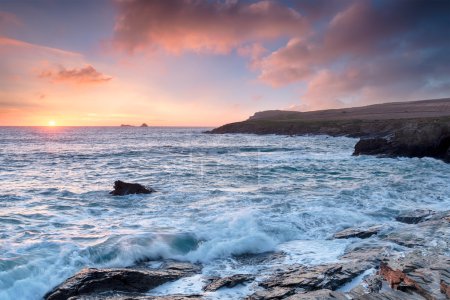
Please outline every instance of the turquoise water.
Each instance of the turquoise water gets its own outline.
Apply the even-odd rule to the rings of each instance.
[[[434,159],[355,157],[351,156],[356,139],[320,136],[300,137],[241,135],[203,135],[204,128],[126,128],[90,127],[20,128],[2,127],[0,135],[0,299],[40,299],[47,291],[84,267],[129,266],[140,260],[158,260],[170,258],[204,264],[203,274],[155,289],[150,294],[196,292],[205,276],[252,272],[262,274],[268,266],[239,264],[234,255],[272,251],[285,251],[284,263],[316,264],[336,259],[353,240],[329,240],[334,232],[349,226],[389,223],[399,211],[414,208],[446,209],[450,203],[450,165]],[[114,197],[108,194],[117,179],[149,185],[159,191],[155,194]],[[245,287],[230,294],[210,294],[212,298],[232,298],[248,293],[251,287]]]

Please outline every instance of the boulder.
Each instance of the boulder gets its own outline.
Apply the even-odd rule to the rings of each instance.
[[[404,212],[397,216],[396,219],[399,222],[410,224],[416,224],[420,222],[422,222],[430,218],[435,212],[431,210],[425,209],[418,209],[416,210]]]
[[[168,263],[163,268],[151,270],[150,269],[124,268],[102,269],[90,268],[84,269],[61,284],[45,295],[43,299],[50,300],[64,300],[73,297],[95,297],[99,294],[104,293],[143,293],[162,284],[171,281],[200,272],[200,267],[190,264]]]
[[[365,239],[377,234],[383,227],[381,226],[373,226],[371,227],[366,228],[362,228],[354,227],[345,229],[334,234],[333,238],[338,239],[358,238]]]
[[[230,277],[216,278],[212,279],[212,282],[207,285],[202,289],[205,291],[212,292],[224,287],[230,288],[234,287],[239,284],[242,284],[246,282],[254,280],[254,276],[246,274],[237,274],[236,275],[228,276]]]
[[[149,126],[145,123],[142,123],[140,127],[147,127]]]
[[[140,184],[134,183],[129,183],[118,180],[114,182],[114,190],[109,193],[115,196],[121,196],[131,194],[149,194],[153,192],[157,192],[155,190],[151,188],[147,188],[144,186]]]

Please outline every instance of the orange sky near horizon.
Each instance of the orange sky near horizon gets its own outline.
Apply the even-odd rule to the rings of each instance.
[[[214,1],[144,1],[140,0],[114,1],[101,0],[57,1],[42,0],[32,1],[0,1],[0,126],[47,126],[51,120],[58,126],[112,126],[147,123],[152,126],[215,126],[246,119],[258,111],[274,109],[311,110],[357,106],[384,102],[444,98],[450,96],[450,70],[444,67],[450,65],[446,26],[450,21],[450,3],[445,1],[413,1],[361,0],[293,1],[286,0]]]

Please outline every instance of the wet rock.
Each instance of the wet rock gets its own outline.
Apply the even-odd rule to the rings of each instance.
[[[248,254],[250,253],[232,256],[238,262],[242,264],[249,265],[258,265],[272,263],[276,262],[280,262],[286,257],[286,253],[284,252],[264,252],[266,253]]]
[[[393,289],[420,295],[426,299],[446,299],[448,296],[446,287],[450,284],[450,257],[440,255],[426,254],[416,251],[402,257],[395,257],[387,259],[381,263],[379,273],[389,284]]]
[[[152,296],[136,294],[126,295],[109,295],[98,294],[94,295],[87,295],[89,296],[84,295],[71,297],[66,300],[199,300],[203,299],[201,295],[182,295],[174,294],[176,295],[158,296]]]
[[[114,182],[114,190],[109,193],[115,196],[119,195],[119,196],[131,194],[149,194],[153,192],[155,192],[155,190],[151,188],[147,188],[140,184],[134,183],[129,183],[118,180]]]
[[[384,138],[368,138],[366,139],[360,139],[355,146],[353,155],[376,155],[383,154],[389,151],[390,147],[390,144],[388,140]]]
[[[381,226],[371,226],[373,227],[365,228],[358,228],[356,227],[352,228],[348,228],[334,234],[333,238],[338,239],[358,238],[365,239],[377,234],[383,227]]]
[[[147,127],[149,126],[145,123],[143,123],[139,126],[142,127]]]
[[[237,274],[228,277],[220,278],[214,278],[211,283],[210,283],[203,288],[205,292],[206,291],[212,292],[224,287],[231,288],[239,284],[242,284],[246,282],[254,280],[254,276],[247,274]]]
[[[366,278],[357,286],[350,291],[349,294],[352,298],[359,298],[365,295],[370,294],[379,293],[382,288],[382,277],[378,275],[371,275]]]
[[[421,222],[415,225],[414,224],[401,226],[393,230],[382,239],[410,248],[418,248],[431,250],[437,254],[450,255],[450,214],[449,210],[444,212],[438,212],[434,214],[426,221]]]
[[[71,297],[87,297],[102,293],[122,292],[125,293],[142,293],[167,282],[176,280],[183,277],[200,272],[200,268],[197,265],[170,263],[165,265],[163,269],[154,270],[125,268],[105,269],[88,268],[84,269],[55,288],[43,297],[47,300],[60,300],[67,299]]]
[[[344,293],[339,292],[326,289],[321,289],[323,290],[319,290],[311,292],[301,293],[295,294],[284,299],[289,300],[326,300],[330,299],[341,300],[348,300]]]
[[[265,288],[284,287],[288,287],[299,288],[305,291],[310,291],[322,289],[334,289],[344,284],[371,267],[370,263],[360,262],[348,262],[346,263],[339,263],[326,265],[312,266],[314,267],[296,266],[290,267],[290,269],[280,274],[276,275],[264,282],[259,285]]]
[[[292,297],[288,299],[332,299],[331,297],[327,298],[320,298],[323,293],[327,294],[327,290],[334,290],[350,281],[365,271],[376,267],[383,258],[387,255],[389,248],[386,242],[375,242],[369,243],[365,241],[349,247],[344,255],[340,257],[340,262],[322,265],[312,266],[292,265],[286,267],[259,284],[264,290],[259,291],[252,295],[249,299],[261,300],[272,299],[284,299],[288,296]],[[339,297],[344,295],[336,292],[334,295]],[[322,290],[322,292],[308,294],[310,292]]]
[[[407,157],[431,157],[443,160],[448,163],[448,154],[450,147],[450,125],[449,121],[439,122],[436,121],[423,123],[421,122],[408,122],[390,133],[388,138],[381,136],[374,137],[367,139],[361,139],[355,146],[354,156],[363,154],[372,155],[380,155],[392,157],[396,157],[400,156]]]
[[[249,300],[273,300],[284,299],[289,296],[295,294],[295,288],[279,287],[274,287],[272,288],[258,291],[252,295],[246,298]]]
[[[417,209],[419,210],[415,210],[402,213],[398,216],[397,215],[396,220],[399,222],[410,224],[418,224],[416,223],[422,222],[430,218],[435,212],[431,210],[425,209]]]

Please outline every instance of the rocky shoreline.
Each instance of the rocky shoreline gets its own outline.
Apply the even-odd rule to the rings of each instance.
[[[142,262],[133,267],[117,269],[84,269],[50,291],[44,298],[48,300],[74,299],[131,299],[165,299],[170,300],[181,299],[207,299],[211,297],[210,293],[222,289],[227,289],[244,284],[250,285],[253,292],[245,298],[249,300],[292,299],[450,299],[450,211],[415,210],[402,213],[388,225],[380,224],[365,228],[349,228],[333,234],[332,239],[354,239],[352,243],[337,262],[318,265],[297,265],[287,264],[279,265],[268,273],[259,275],[239,274],[221,278],[217,277],[212,278],[204,285],[202,294],[151,296],[146,292],[162,284],[201,273],[202,265],[181,262],[167,261],[155,269]],[[282,260],[283,253],[271,253],[258,255],[249,255],[236,259],[244,263],[255,264],[259,261]]]
[[[259,112],[245,121],[227,124],[206,132],[213,134],[240,133],[253,134],[302,135],[315,135],[346,136],[361,139],[355,146],[354,155],[372,155],[394,157],[432,157],[450,163],[450,99],[436,100],[421,101],[402,103],[391,103],[355,108],[319,111],[302,113],[289,111],[275,111]]]

